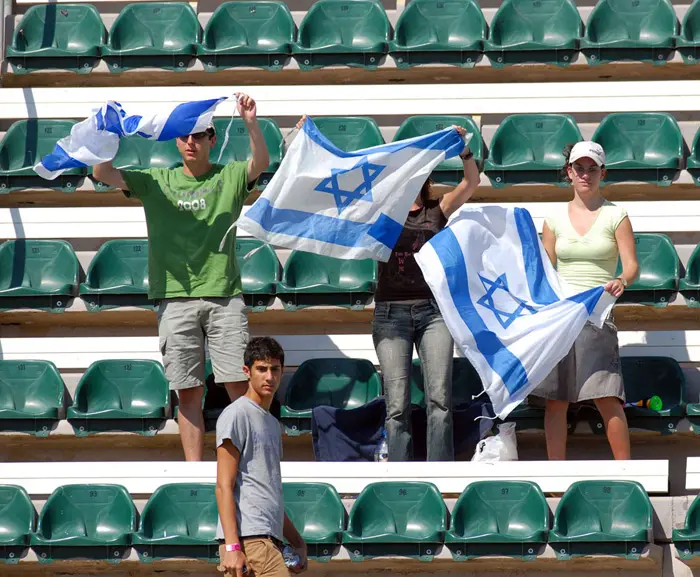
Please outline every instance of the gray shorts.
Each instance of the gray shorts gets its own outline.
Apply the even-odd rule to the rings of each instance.
[[[616,397],[625,402],[625,393],[621,370],[616,326],[611,321],[607,321],[601,329],[591,323],[586,324],[569,352],[537,388],[532,392],[533,396],[573,403],[608,397]]]
[[[205,341],[208,348],[216,383],[238,382],[247,380],[242,368],[244,351],[248,341],[248,321],[247,310],[241,296],[225,298],[186,298],[164,299],[159,302],[157,315],[158,321],[159,344],[166,375],[172,391],[202,386],[205,382]]]

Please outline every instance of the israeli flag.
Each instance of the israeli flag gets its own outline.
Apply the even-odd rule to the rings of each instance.
[[[205,131],[211,122],[216,107],[224,98],[194,101],[166,107],[155,114],[147,115],[128,115],[119,102],[109,101],[90,117],[72,127],[70,135],[59,140],[51,154],[45,156],[34,167],[34,171],[42,178],[52,180],[68,169],[91,166],[112,160],[116,156],[119,146],[119,139],[125,136],[138,135],[145,138],[163,141],[197,132]]]
[[[525,209],[491,206],[477,209],[462,209],[446,228],[433,237],[416,255],[416,259],[435,297],[446,324],[458,347],[474,366],[499,418],[504,418],[537,387],[568,352],[587,321],[602,326],[616,300],[600,286],[577,294],[558,276],[541,243],[530,214]]]
[[[290,147],[281,165],[261,196],[236,223],[238,227],[268,244],[346,259],[370,258],[387,262],[401,232],[411,206],[428,176],[439,163],[460,154],[466,143],[455,129],[450,128],[427,135],[352,152],[344,152],[322,135],[311,119],[307,119]]]

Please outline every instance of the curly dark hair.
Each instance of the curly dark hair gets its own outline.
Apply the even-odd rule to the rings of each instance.
[[[274,338],[268,337],[255,337],[248,342],[244,354],[244,365],[250,369],[256,361],[262,361],[274,359],[279,360],[282,366],[284,366],[284,352],[280,344]]]

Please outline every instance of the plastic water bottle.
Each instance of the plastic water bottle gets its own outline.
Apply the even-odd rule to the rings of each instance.
[[[375,451],[374,456],[374,461],[379,462],[388,462],[388,445],[386,437],[386,430],[383,430],[380,442]]]
[[[299,566],[301,562],[300,556],[297,554],[295,549],[289,545],[286,545],[283,550],[283,556],[285,564],[290,570]]]

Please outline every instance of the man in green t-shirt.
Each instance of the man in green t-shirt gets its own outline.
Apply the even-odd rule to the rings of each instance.
[[[217,140],[214,128],[177,139],[177,146],[182,156],[183,166],[174,169],[118,170],[109,162],[94,166],[93,173],[95,178],[140,200],[144,207],[149,237],[149,297],[158,303],[158,334],[165,371],[171,388],[178,393],[180,434],[186,461],[202,461],[204,428],[202,406],[205,378],[205,341],[208,347],[216,382],[224,383],[230,398],[234,400],[246,392],[247,382],[243,369],[243,355],[248,339],[247,312],[243,301],[240,273],[235,254],[235,232],[228,233],[222,251],[218,249],[231,224],[239,217],[244,201],[269,163],[268,151],[257,119],[255,100],[238,92],[238,111],[249,132],[251,157],[247,162],[232,162],[223,166],[211,164],[209,155]]]

